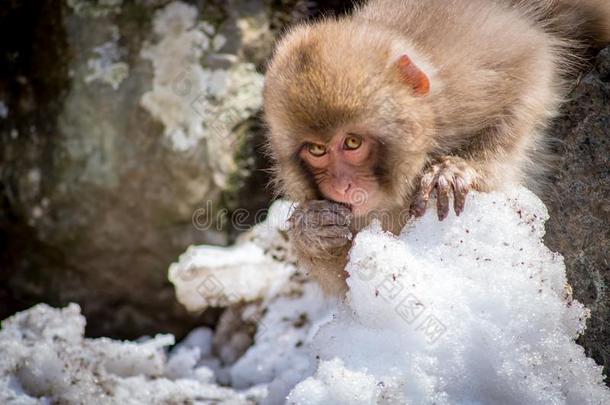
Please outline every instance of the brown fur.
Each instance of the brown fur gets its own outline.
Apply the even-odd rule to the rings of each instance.
[[[268,69],[264,93],[266,118],[269,128],[269,149],[275,164],[275,181],[280,194],[301,203],[322,197],[297,154],[305,136],[327,140],[337,128],[350,124],[374,129],[381,142],[383,158],[379,162],[379,181],[388,199],[383,209],[393,211],[410,204],[418,185],[417,180],[427,166],[449,156],[458,156],[479,174],[473,187],[482,190],[496,189],[507,183],[530,183],[541,170],[545,146],[544,132],[565,94],[565,77],[578,60],[576,53],[585,49],[580,41],[593,40],[599,44],[610,41],[610,1],[604,0],[424,0],[371,0],[351,15],[337,19],[328,19],[295,27],[280,41]],[[431,79],[432,87],[430,95],[419,96],[401,82],[392,63],[397,51],[409,54]],[[324,278],[323,287],[343,273],[344,259],[340,264],[318,257],[309,267]],[[303,246],[301,258],[312,258]],[[333,284],[326,290],[340,290],[342,286]]]

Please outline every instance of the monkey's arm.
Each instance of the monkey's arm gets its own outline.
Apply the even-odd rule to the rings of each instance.
[[[502,122],[483,130],[475,136],[469,138],[463,146],[450,153],[434,159],[422,174],[418,190],[412,200],[411,211],[416,216],[423,215],[432,192],[436,189],[438,218],[442,220],[449,214],[449,195],[453,193],[453,206],[457,216],[463,211],[467,193],[471,190],[482,191],[492,191],[500,188],[503,184],[523,182],[525,167],[532,151],[536,148],[541,132],[539,127],[546,121],[543,112],[529,110],[520,116],[515,114],[506,118]]]
[[[316,279],[327,294],[338,295],[346,291],[345,277],[346,278],[345,268],[347,261],[347,254],[351,246],[351,233],[349,227],[351,216],[350,210],[342,205],[325,200],[305,202],[297,207],[289,220],[290,224],[289,235],[298,257],[299,264],[303,267]]]

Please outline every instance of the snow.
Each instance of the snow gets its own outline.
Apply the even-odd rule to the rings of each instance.
[[[210,306],[226,306],[242,301],[252,301],[265,296],[273,296],[283,286],[294,271],[294,267],[285,258],[289,253],[290,247],[286,237],[282,237],[282,228],[285,221],[277,221],[278,218],[288,218],[292,204],[279,201],[270,207],[267,222],[256,227],[250,232],[242,236],[236,245],[228,248],[212,246],[192,246],[180,257],[178,262],[171,265],[169,269],[169,280],[174,284],[178,300],[190,311],[201,311]]]
[[[589,311],[571,297],[562,257],[548,250],[542,242],[547,211],[541,201],[528,190],[517,188],[501,192],[469,195],[465,212],[439,223],[433,210],[405,228],[399,237],[385,233],[375,223],[356,236],[347,268],[349,291],[344,299],[328,297],[297,268],[284,232],[292,204],[278,201],[271,208],[267,220],[242,236],[235,246],[226,248],[192,247],[169,269],[179,300],[194,312],[210,306],[229,306],[216,331],[200,327],[172,349],[173,338],[167,334],[136,342],[83,338],[84,320],[75,304],[60,310],[41,305],[6,320],[0,335],[0,381],[0,403],[45,403],[62,400],[69,403],[81,400],[98,403],[156,403],[182,401],[192,403],[339,404],[610,404],[610,391],[603,383],[602,371],[574,341],[584,330]],[[249,338],[247,328],[234,321],[257,326],[250,346],[242,347]],[[201,288],[202,283],[213,276],[223,288]]]
[[[203,366],[194,367],[198,353],[185,354],[186,346],[178,350],[167,360],[165,349],[175,342],[172,335],[159,335],[141,342],[123,342],[105,338],[93,339],[83,338],[85,321],[77,304],[72,304],[62,309],[54,309],[43,303],[3,321],[0,338],[0,404],[45,404],[56,403],[79,404],[87,403],[104,404],[220,403],[227,404],[241,404],[254,403],[250,393],[241,393],[210,383],[212,372]],[[175,375],[176,366],[180,369],[180,375]]]
[[[566,282],[563,259],[543,246],[544,222],[548,217],[544,205],[530,192],[520,188],[507,196],[500,193],[482,194],[470,198],[465,214],[439,223],[431,212],[396,238],[374,226],[357,236],[347,269],[350,274],[346,308],[338,313],[336,319],[320,328],[312,344],[321,361],[316,374],[295,387],[288,402],[301,404],[405,403],[467,404],[480,403],[523,404],[576,403],[598,404],[610,402],[610,392],[603,384],[601,370],[573,340],[584,330],[588,311],[571,297]]]

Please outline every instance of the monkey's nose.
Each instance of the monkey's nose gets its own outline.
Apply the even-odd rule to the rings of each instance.
[[[343,196],[347,195],[347,194],[352,187],[352,185],[351,181],[347,181],[349,182],[339,183],[335,185],[335,189],[339,194]]]

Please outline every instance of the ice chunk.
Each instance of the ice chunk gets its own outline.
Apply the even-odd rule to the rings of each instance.
[[[270,206],[267,221],[257,226],[241,237],[237,244],[231,247],[201,246],[192,246],[180,257],[178,262],[171,265],[169,271],[169,280],[174,284],[178,300],[190,311],[199,311],[211,306],[227,306],[242,301],[253,301],[257,299],[276,295],[294,272],[294,266],[290,264],[290,251],[283,227],[289,215],[291,204],[279,201]]]

